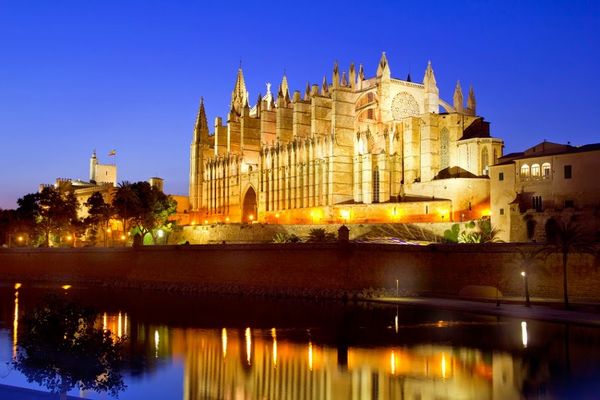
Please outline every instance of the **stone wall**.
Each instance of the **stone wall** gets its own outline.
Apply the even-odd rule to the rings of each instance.
[[[261,294],[295,296],[323,296],[330,297],[372,294],[395,294],[397,280],[400,294],[426,294],[456,296],[462,288],[471,285],[498,286],[505,296],[522,296],[524,290],[516,245],[508,244],[478,245],[393,245],[358,243],[332,244],[284,244],[155,246],[139,248],[102,249],[94,248],[72,249],[0,249],[0,274],[4,283],[53,282],[59,284],[155,288],[187,291]],[[594,267],[593,257],[585,255],[573,255],[570,259],[570,293],[574,300],[600,301],[600,271]],[[560,261],[558,257],[552,256],[546,260],[547,267],[533,266],[529,278],[531,296],[561,299],[562,295]]]

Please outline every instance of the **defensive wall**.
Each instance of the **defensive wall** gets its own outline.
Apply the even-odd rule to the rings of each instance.
[[[155,246],[136,248],[19,249],[0,249],[0,281],[7,284],[17,283],[49,282],[59,285],[99,285],[188,291],[293,296],[317,296],[332,297],[362,295],[394,295],[397,281],[400,295],[426,294],[456,296],[464,288],[471,285],[498,286],[505,296],[522,296],[524,292],[518,248],[535,249],[540,245],[491,244],[487,245],[446,245],[438,244],[425,246],[361,243],[247,244]],[[570,257],[569,284],[570,294],[574,300],[600,301],[600,272],[595,266],[595,259],[589,255],[573,253]],[[562,275],[559,256],[554,255],[530,268],[529,281],[531,296],[562,299]]]

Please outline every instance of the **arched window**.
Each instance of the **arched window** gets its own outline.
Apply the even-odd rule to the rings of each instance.
[[[542,164],[542,177],[545,179],[549,179],[551,174],[551,164],[546,162]]]
[[[540,177],[540,165],[536,163],[531,166],[531,176],[534,177]]]
[[[527,164],[523,164],[521,167],[521,178],[528,178],[529,176],[529,172],[530,170],[528,165]]]
[[[440,133],[440,171],[449,167],[449,132],[445,127]]]
[[[481,159],[482,175],[488,175],[489,171],[489,156],[487,147],[482,148]]]
[[[373,172],[373,199],[372,203],[378,203],[379,201],[379,172],[378,166],[375,166]]]
[[[493,152],[493,165],[497,164],[498,157],[498,153],[497,149],[494,149]]]

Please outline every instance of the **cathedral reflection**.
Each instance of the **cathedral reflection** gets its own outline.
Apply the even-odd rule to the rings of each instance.
[[[223,328],[218,330],[175,329],[169,332],[173,354],[184,361],[184,400],[214,399],[379,399],[383,400],[408,399],[520,399],[522,367],[510,354],[498,352],[486,353],[478,350],[431,345],[418,345],[410,347],[385,347],[373,348],[349,347],[341,357],[347,357],[347,365],[339,362],[339,348],[321,345],[308,335],[305,342],[287,340],[275,328],[268,330]]]

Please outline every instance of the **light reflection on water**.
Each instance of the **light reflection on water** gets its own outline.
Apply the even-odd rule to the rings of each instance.
[[[557,398],[552,391],[553,384],[566,393],[578,382],[564,379],[563,370],[580,370],[584,378],[597,372],[578,360],[583,354],[591,364],[598,360],[599,331],[588,328],[577,334],[590,342],[570,349],[573,332],[560,325],[472,316],[471,320],[445,313],[442,320],[434,311],[429,318],[424,312],[408,308],[384,307],[373,309],[350,308],[350,313],[358,315],[333,327],[307,322],[272,327],[245,325],[242,321],[236,326],[221,324],[218,310],[211,322],[183,323],[160,323],[165,317],[142,313],[145,305],[125,302],[125,306],[100,311],[97,321],[98,329],[109,330],[116,336],[126,338],[124,355],[129,369],[124,382],[130,387],[120,395],[121,400],[166,398],[158,393],[159,388],[168,393],[183,393],[183,400],[218,399],[375,399],[385,400],[408,399],[518,399],[532,394],[539,398]],[[24,289],[1,293],[3,300],[12,295],[11,312],[2,307],[2,328],[6,329],[8,317],[12,319],[10,352],[13,358],[17,349],[19,320],[31,305],[22,301]],[[0,383],[36,388],[15,377],[16,371],[9,371],[10,379],[0,376]],[[87,398],[108,399],[106,394],[84,393]],[[182,364],[181,374],[174,377],[178,370],[178,363]]]

